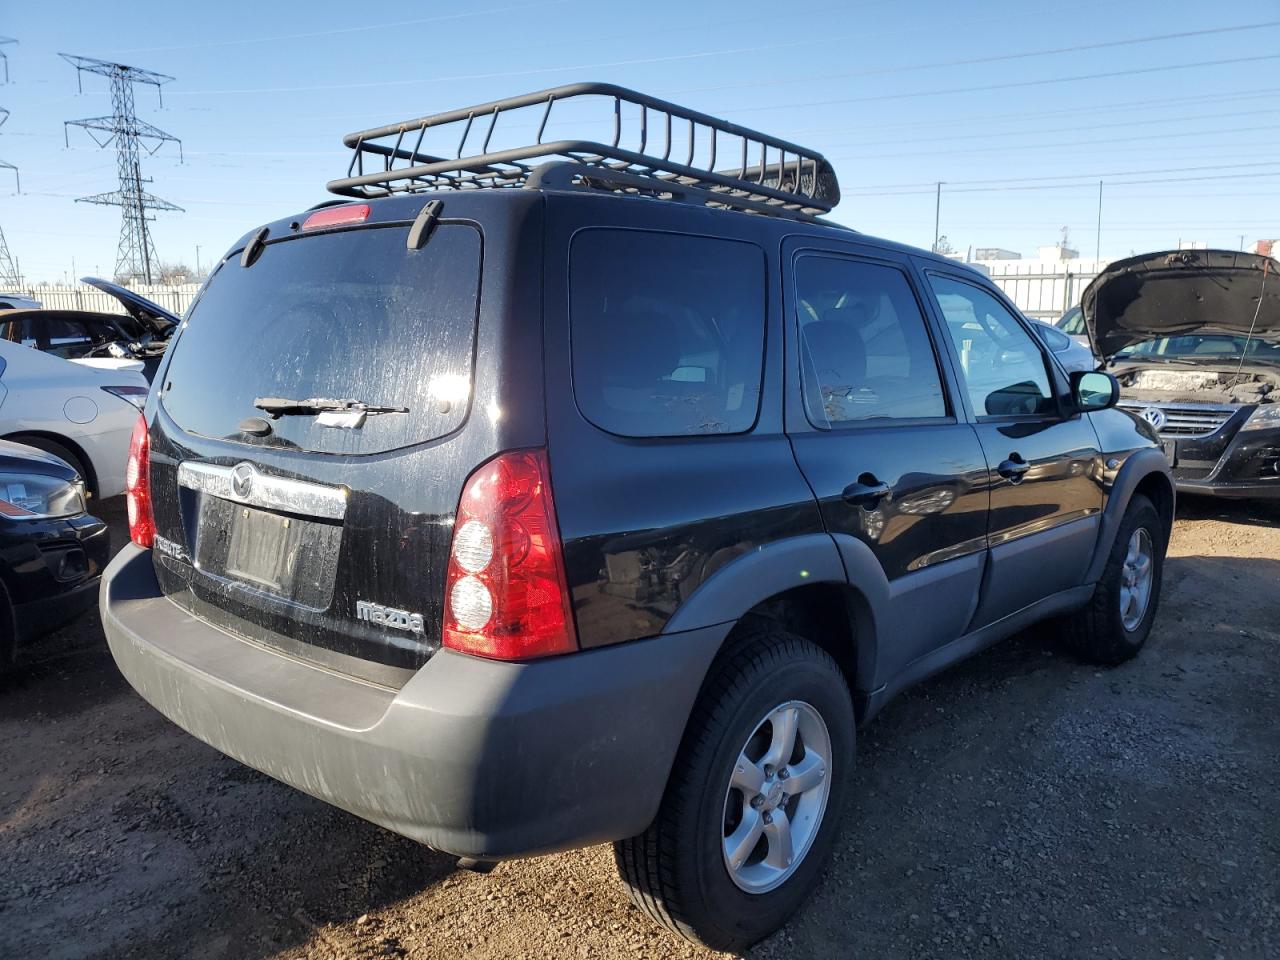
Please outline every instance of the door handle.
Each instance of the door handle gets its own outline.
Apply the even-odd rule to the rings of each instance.
[[[860,475],[857,481],[848,485],[842,492],[843,499],[851,505],[872,509],[878,506],[879,502],[890,494],[891,488],[889,484],[879,481],[873,474],[865,473]]]
[[[1012,484],[1017,484],[1021,482],[1031,467],[1018,453],[1014,452],[1010,454],[1009,458],[999,464],[997,468],[997,473]]]

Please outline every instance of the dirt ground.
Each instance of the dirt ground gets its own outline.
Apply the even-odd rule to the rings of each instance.
[[[1182,502],[1165,575],[1163,605],[1147,651],[1132,664],[1103,672],[1062,654],[1044,629],[1029,632],[906,693],[860,734],[858,784],[833,864],[813,899],[785,929],[750,952],[756,960],[798,957],[1083,957],[1276,958],[1280,948],[1280,508]],[[244,768],[181,732],[131,692],[108,657],[96,614],[89,614],[29,652],[27,663],[0,685],[0,958],[362,958],[709,957],[646,923],[617,884],[608,847],[501,865],[489,877],[457,871],[453,862]],[[120,507],[104,509],[122,540]]]

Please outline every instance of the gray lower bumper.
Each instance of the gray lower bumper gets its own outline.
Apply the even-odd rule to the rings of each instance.
[[[228,755],[332,804],[403,835],[458,856],[495,859],[542,853],[626,837],[641,832],[653,819],[694,698],[728,625],[663,636],[541,661],[503,664],[441,650],[399,691],[329,672],[230,635],[180,609],[160,594],[149,552],[130,545],[117,556],[104,575],[100,606],[109,645],[122,673],[141,695],[179,726]]]
[[[1205,496],[1236,499],[1280,499],[1280,480],[1272,482],[1220,482],[1176,481],[1177,492]]]

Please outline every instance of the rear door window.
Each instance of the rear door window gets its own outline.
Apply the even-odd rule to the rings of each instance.
[[[234,257],[221,267],[192,309],[174,348],[163,394],[164,407],[184,430],[210,438],[243,439],[237,425],[246,417],[264,415],[253,404],[258,397],[353,399],[372,405],[408,408],[408,413],[371,414],[359,428],[327,426],[315,415],[286,415],[273,422],[272,442],[316,452],[366,454],[382,452],[438,438],[460,427],[469,407],[481,265],[481,234],[474,226],[442,223],[422,250],[407,251],[404,227],[373,227],[309,236],[269,244],[255,265],[244,269]]]
[[[765,333],[766,266],[763,249],[746,242],[634,230],[591,228],[576,233],[570,252],[570,299],[573,387],[579,409],[590,422],[611,433],[637,438],[747,432],[754,425],[759,407]]]

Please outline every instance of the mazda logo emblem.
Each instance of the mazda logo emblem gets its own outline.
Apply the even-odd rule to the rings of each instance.
[[[1140,412],[1141,417],[1157,431],[1161,430],[1167,421],[1167,416],[1162,410],[1156,407],[1149,407]]]
[[[248,498],[252,492],[255,469],[250,463],[242,462],[234,467],[231,472],[231,489],[234,496],[241,499]]]

